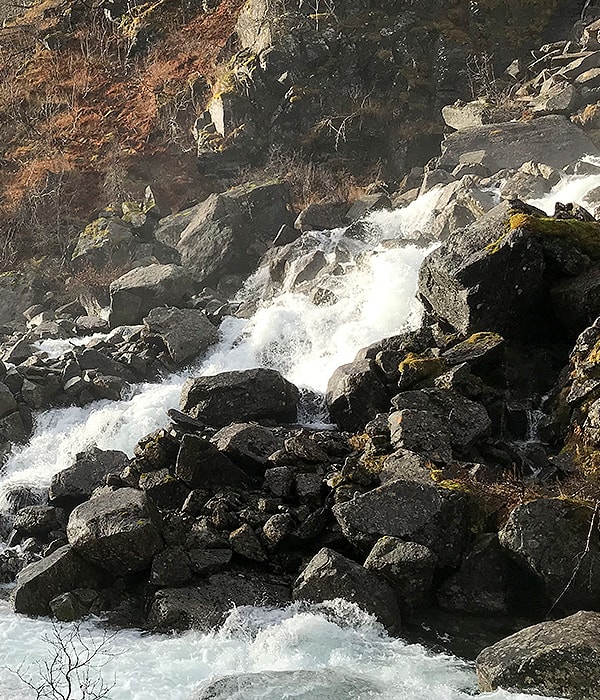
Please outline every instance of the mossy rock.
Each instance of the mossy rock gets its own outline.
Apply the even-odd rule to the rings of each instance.
[[[532,233],[561,239],[573,245],[592,260],[600,260],[600,222],[581,221],[574,219],[556,219],[549,217],[537,217],[522,213],[516,213],[509,218],[509,232],[518,229],[524,229]]]

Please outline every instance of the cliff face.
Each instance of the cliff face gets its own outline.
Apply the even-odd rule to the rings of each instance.
[[[0,141],[3,145],[0,178],[2,260],[5,268],[24,256],[52,253],[60,256],[70,247],[74,234],[99,206],[128,195],[138,196],[147,183],[162,197],[165,210],[176,210],[229,183],[241,167],[276,160],[326,162],[332,174],[349,171],[365,182],[377,175],[393,179],[436,154],[443,126],[439,108],[459,97],[469,97],[474,71],[469,72],[469,56],[487,53],[503,68],[509,59],[538,45],[551,29],[563,38],[585,3],[564,0],[451,2],[442,4],[429,0],[362,2],[251,0],[125,3],[103,0],[91,6],[76,0],[44,0],[6,17],[0,35]]]

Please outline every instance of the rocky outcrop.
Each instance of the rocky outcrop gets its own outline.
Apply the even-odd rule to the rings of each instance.
[[[592,612],[579,612],[564,619],[546,622],[526,628],[482,651],[476,661],[480,688],[485,692],[492,691],[499,687],[543,695],[565,697],[571,700],[593,700],[598,698],[600,649],[599,639],[600,627],[600,614]]]

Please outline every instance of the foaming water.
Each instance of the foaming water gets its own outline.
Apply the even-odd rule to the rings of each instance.
[[[576,203],[586,207],[585,197],[588,192],[600,186],[600,175],[596,174],[583,176],[571,176],[563,178],[551,191],[550,193],[541,198],[537,199],[528,200],[529,203],[541,209],[550,215],[554,213],[554,207],[557,202],[566,203]]]
[[[49,359],[54,359],[60,357],[76,347],[87,345],[90,341],[106,338],[108,334],[102,333],[97,333],[85,336],[77,336],[67,339],[46,339],[37,341],[32,344],[35,350],[46,354]]]
[[[197,366],[170,377],[161,384],[142,384],[134,387],[130,398],[117,402],[100,401],[82,408],[74,407],[44,412],[37,416],[34,436],[26,446],[13,451],[0,476],[0,510],[7,510],[9,492],[19,486],[41,489],[47,487],[53,475],[71,465],[76,453],[93,444],[103,449],[117,449],[131,454],[136,443],[142,436],[165,424],[167,409],[177,406],[182,385],[187,377],[262,366],[278,370],[289,380],[310,393],[311,400],[303,405],[302,419],[307,423],[322,424],[326,419],[322,396],[330,376],[339,365],[351,361],[359,348],[418,323],[421,309],[414,296],[419,265],[428,251],[410,244],[401,248],[383,247],[382,241],[407,237],[425,226],[439,192],[433,191],[403,210],[373,213],[367,220],[369,234],[365,242],[346,238],[343,243],[350,256],[341,275],[327,279],[336,302],[326,305],[315,304],[307,294],[285,291],[259,304],[256,313],[249,319],[225,318],[220,329],[220,341]],[[345,231],[340,229],[330,232],[305,233],[308,249],[318,249],[333,257]],[[249,280],[240,299],[255,299],[267,276],[267,268],[262,268]],[[67,341],[45,341],[42,347],[53,354]],[[322,398],[315,401],[314,394]]]
[[[234,609],[220,629],[209,634],[193,632],[172,636],[142,634],[136,631],[119,631],[110,642],[110,655],[99,659],[104,665],[100,671],[106,682],[115,684],[108,697],[112,700],[187,700],[192,694],[210,686],[212,700],[279,700],[286,698],[303,700],[466,700],[476,693],[476,679],[471,665],[452,656],[429,653],[424,647],[387,636],[379,624],[352,604],[338,600],[316,605],[293,605],[282,611],[248,607]],[[20,667],[28,678],[36,679],[36,665],[48,659],[54,649],[42,640],[53,633],[47,620],[16,617],[5,604],[0,604],[0,690],[15,700],[24,700],[32,696],[7,669]],[[82,627],[81,634],[87,644],[98,645],[102,639],[102,631],[89,622]],[[532,700],[535,696],[497,691],[484,697],[496,700]]]

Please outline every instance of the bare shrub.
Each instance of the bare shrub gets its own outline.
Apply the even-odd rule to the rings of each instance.
[[[35,664],[35,669],[22,665],[14,672],[22,684],[31,690],[35,699],[64,700],[101,700],[109,697],[116,682],[108,683],[102,676],[102,670],[113,656],[110,651],[110,643],[116,637],[114,633],[104,632],[99,639],[95,638],[90,631],[77,622],[68,628],[54,623],[51,632],[41,638],[49,646],[49,654],[48,658]]]

